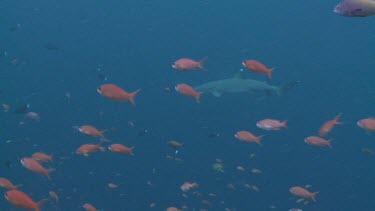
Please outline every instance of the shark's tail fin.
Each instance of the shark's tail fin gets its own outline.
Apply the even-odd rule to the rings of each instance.
[[[282,85],[279,89],[278,95],[283,95],[289,91],[289,90],[293,89],[296,85],[300,83],[302,81],[296,80],[298,81],[292,81],[286,84]]]

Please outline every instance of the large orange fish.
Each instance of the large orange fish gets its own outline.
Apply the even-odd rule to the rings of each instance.
[[[132,155],[134,155],[132,151],[134,147],[127,147],[121,144],[110,144],[112,145],[108,146],[108,149],[112,151],[112,152],[123,153],[128,153]]]
[[[0,187],[2,187],[9,190],[13,190],[18,188],[19,187],[23,185],[18,185],[16,186],[12,184],[13,183],[8,180],[9,179],[4,178],[0,178]]]
[[[320,136],[324,136],[328,134],[333,128],[335,125],[342,124],[342,123],[338,121],[339,118],[342,114],[341,113],[337,115],[334,119],[326,121],[320,128],[318,132]]]
[[[52,162],[52,159],[53,161],[52,155],[48,155],[42,152],[36,152],[32,154],[32,158],[35,160],[36,160],[40,162]]]
[[[196,61],[192,59],[188,58],[183,58],[176,60],[172,66],[174,68],[178,70],[192,70],[198,68],[200,68],[206,71],[208,70],[203,67],[203,65],[204,61],[208,58],[206,57],[200,60],[201,61]]]
[[[276,68],[267,68],[265,65],[258,61],[254,60],[246,60],[242,62],[242,65],[247,68],[255,72],[262,74],[267,74],[270,80],[271,78],[272,80],[272,71]]]
[[[260,141],[263,136],[264,135],[260,136],[256,136],[251,133],[247,131],[239,131],[235,133],[235,138],[239,139],[241,141],[250,142],[254,142],[260,145],[261,145],[261,142]]]
[[[49,180],[50,178],[51,180],[49,173],[52,171],[54,171],[54,169],[47,169],[42,166],[39,162],[31,158],[25,158],[27,157],[21,159],[21,161],[22,165],[29,170],[33,171],[34,172],[39,174],[43,174],[47,176]]]
[[[81,126],[80,126],[78,130],[82,133],[93,137],[99,137],[106,141],[110,141],[102,134],[105,133],[107,130],[108,132],[108,129],[104,130],[99,130],[95,127],[91,125],[83,125]]]
[[[79,147],[76,151],[77,154],[81,154],[87,157],[89,154],[90,153],[96,152],[98,150],[104,151],[105,150],[102,146],[101,148],[101,143],[96,143],[98,144],[84,144]]]
[[[128,101],[132,104],[135,105],[134,96],[142,89],[139,89],[133,92],[129,93],[124,90],[116,85],[112,84],[104,84],[100,86],[99,86],[97,90],[100,94],[108,98],[119,101]]]
[[[316,201],[315,195],[320,192],[316,192],[312,193],[311,192],[304,188],[298,186],[294,186],[296,187],[293,187],[289,189],[290,193],[291,193],[296,196],[298,197],[307,199],[308,198],[312,199],[315,203]]]
[[[195,98],[197,103],[201,102],[200,101],[200,95],[204,92],[199,92],[194,89],[194,88],[189,85],[185,84],[182,83],[175,86],[175,90],[181,94],[188,96],[193,97]]]
[[[10,190],[5,193],[5,195],[4,195],[7,200],[14,205],[25,209],[37,211],[40,211],[40,207],[43,202],[47,200],[45,199],[43,199],[38,202],[36,202],[23,192],[18,190]]]
[[[359,120],[357,123],[358,126],[366,130],[367,131],[371,132],[375,132],[375,118],[371,117],[369,118],[367,118]]]
[[[310,136],[304,139],[305,143],[310,144],[308,145],[319,146],[323,146],[321,147],[327,146],[331,148],[332,148],[332,147],[331,143],[333,139],[327,140],[324,139],[320,137],[316,136]]]

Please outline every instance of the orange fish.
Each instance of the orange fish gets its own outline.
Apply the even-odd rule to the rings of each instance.
[[[326,121],[320,128],[318,133],[319,133],[320,136],[324,136],[330,132],[332,130],[334,126],[338,124],[343,124],[340,122],[338,122],[339,117],[343,114],[341,113],[337,115],[334,119]]]
[[[112,152],[123,153],[131,153],[129,154],[134,155],[132,151],[134,148],[135,147],[130,147],[130,148],[125,146],[121,144],[110,144],[112,145],[108,146],[108,149],[112,151]]]
[[[359,120],[357,123],[358,126],[370,132],[375,132],[375,118],[367,118],[365,119]]]
[[[315,203],[316,201],[315,195],[320,192],[318,192],[312,193],[304,188],[298,186],[294,186],[296,187],[293,187],[289,189],[290,193],[291,193],[296,196],[298,197],[307,199],[308,198],[312,199]]]
[[[181,211],[181,210],[175,207],[169,207],[165,210],[168,211]]]
[[[86,203],[83,205],[83,208],[87,211],[98,211],[93,205]]]
[[[180,93],[187,96],[193,97],[195,98],[197,103],[201,102],[200,101],[200,95],[204,92],[198,92],[192,87],[186,84],[179,84],[175,86],[175,90]]]
[[[193,188],[195,188],[199,186],[197,183],[194,183],[187,182],[183,183],[180,187],[181,190],[185,192]]]
[[[203,67],[203,64],[207,57],[204,58],[199,61],[196,61],[192,59],[188,58],[183,58],[176,60],[172,66],[174,68],[178,70],[192,70],[198,68],[200,68],[206,71],[209,71]]]
[[[89,154],[90,153],[96,152],[98,150],[104,151],[105,150],[102,146],[101,148],[101,143],[97,143],[99,144],[84,144],[79,147],[76,151],[77,154],[82,154],[87,157]]]
[[[52,162],[53,158],[52,159],[52,155],[48,155],[42,152],[36,152],[32,154],[32,158],[35,160],[42,162]]]
[[[304,140],[307,144],[315,146],[327,146],[331,148],[332,148],[332,147],[331,143],[333,139],[327,140],[324,139],[320,137],[316,136],[310,136],[306,138],[304,139],[306,140]]]
[[[270,80],[271,78],[272,80],[272,71],[276,68],[267,68],[265,65],[258,61],[254,60],[246,60],[242,62],[242,65],[247,68],[255,72],[262,74],[267,74]]]
[[[79,131],[84,134],[94,137],[99,137],[103,139],[104,140],[109,142],[109,140],[102,134],[105,133],[107,130],[108,132],[108,129],[104,130],[100,130],[100,132],[98,129],[91,125],[84,125],[79,127]]]
[[[128,100],[131,104],[135,105],[134,96],[142,89],[139,89],[131,93],[126,92],[126,91],[119,87],[113,84],[104,84],[97,88],[98,93],[99,93],[105,97],[115,100],[120,101],[124,101]]]
[[[21,164],[27,169],[39,174],[43,174],[47,176],[49,180],[50,178],[51,180],[49,173],[52,171],[54,171],[54,169],[47,169],[42,166],[39,162],[31,158],[26,158],[26,157],[21,159]]]
[[[262,136],[258,136],[258,137],[247,131],[238,131],[237,133],[236,131],[235,138],[236,138],[240,140],[241,141],[250,142],[254,142],[260,145],[261,145],[260,141],[263,136],[262,134]]]
[[[266,130],[280,130],[282,128],[287,128],[287,121],[282,121],[271,119],[265,119],[258,121],[256,124],[257,127]]]
[[[49,191],[49,194],[51,198],[53,198],[57,203],[59,200],[59,198],[57,194],[53,191]]]
[[[0,187],[2,187],[9,190],[13,190],[18,188],[19,187],[23,185],[18,185],[16,186],[11,183],[8,179],[4,178],[0,178]]]
[[[9,190],[11,191],[7,191],[4,196],[8,201],[14,205],[25,209],[37,211],[40,211],[40,207],[43,202],[47,200],[45,199],[43,199],[38,202],[33,201],[28,195],[21,191],[17,190]]]

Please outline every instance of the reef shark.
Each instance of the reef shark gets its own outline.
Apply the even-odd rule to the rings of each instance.
[[[209,93],[216,97],[220,97],[226,93],[238,93],[245,92],[255,96],[265,96],[274,95],[279,96],[283,94],[292,88],[301,81],[294,81],[286,84],[282,86],[276,86],[270,85],[264,81],[260,81],[246,78],[244,75],[244,72],[240,71],[242,72],[237,73],[234,77],[215,81],[211,81],[195,87],[197,91],[205,93]]]

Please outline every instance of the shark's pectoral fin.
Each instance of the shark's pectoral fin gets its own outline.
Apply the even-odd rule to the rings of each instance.
[[[213,91],[211,92],[213,96],[217,97],[221,97],[222,93],[218,91],[214,90],[216,91]]]

